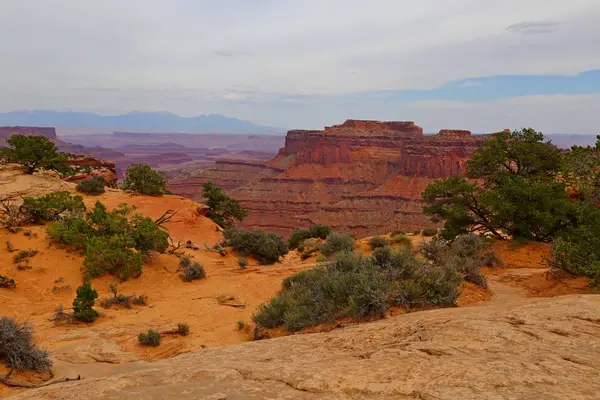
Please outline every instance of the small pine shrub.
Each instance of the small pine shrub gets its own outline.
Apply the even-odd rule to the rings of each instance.
[[[438,229],[434,228],[426,228],[421,231],[423,236],[428,237],[434,236],[438,234]]]
[[[398,244],[409,247],[412,246],[412,242],[409,237],[403,234],[399,234],[392,237],[391,242],[394,244]]]
[[[95,195],[103,194],[105,191],[106,182],[104,177],[100,175],[95,175],[90,179],[79,182],[76,187],[77,191],[88,194]]]
[[[206,273],[204,268],[201,264],[197,262],[193,262],[188,256],[182,256],[180,259],[179,270],[183,270],[179,277],[185,282],[190,282],[194,280],[204,279],[206,277]]]
[[[325,242],[320,247],[321,252],[326,256],[331,256],[331,255],[343,252],[353,252],[354,248],[355,240],[351,234],[344,233],[340,233],[332,232],[327,237]]]
[[[130,249],[133,245],[130,238],[123,235],[116,235],[108,238],[100,237],[92,237],[87,241],[84,262],[84,275],[89,278],[100,276],[107,272],[115,276],[123,282],[131,277],[138,278],[142,272],[143,259],[141,254]]]
[[[161,340],[161,336],[159,332],[155,330],[151,329],[150,329],[146,332],[142,332],[138,334],[138,339],[139,343],[145,346],[151,346],[156,347],[160,345]]]
[[[321,224],[313,224],[309,226],[309,230],[310,238],[321,239],[326,239],[328,235],[332,232],[331,228],[329,225]]]
[[[389,241],[385,238],[380,236],[373,236],[369,241],[370,248],[373,250],[384,247],[389,245]]]
[[[245,256],[251,256],[257,260],[260,264],[272,264],[279,261],[280,257],[288,253],[288,246],[280,235],[265,232],[258,230],[253,230],[249,231],[242,229],[229,229],[224,231],[224,235],[227,245],[231,247],[236,251]]]
[[[177,328],[177,332],[179,335],[186,336],[189,334],[190,328],[189,330],[189,325],[186,323],[178,323]]]
[[[29,249],[27,250],[22,250],[17,253],[13,258],[13,263],[17,264],[24,261],[26,262],[28,259],[34,256],[38,253],[38,251],[33,249]]]
[[[122,186],[124,190],[129,190],[140,194],[156,196],[160,196],[168,193],[166,186],[166,176],[164,173],[154,170],[146,164],[133,164],[127,168],[125,179]]]
[[[296,248],[300,251],[304,250],[299,248],[306,239],[325,239],[331,232],[331,227],[327,225],[321,224],[311,224],[307,230],[303,229],[294,229],[290,238],[288,242],[288,246],[291,250]]]
[[[49,357],[47,352],[38,348],[33,342],[33,330],[30,324],[25,323],[21,324],[8,317],[4,316],[0,318],[0,359],[7,367],[18,371],[29,370],[34,370],[40,372],[49,372],[52,366],[52,362]]]
[[[25,197],[23,201],[23,206],[30,213],[33,223],[39,223],[42,221],[57,221],[64,213],[81,213],[85,211],[85,207],[82,196],[72,195],[67,191],[59,191],[53,192],[47,195],[35,198],[29,197]]]
[[[245,269],[249,264],[247,257],[243,256],[239,256],[237,262],[238,260],[238,265],[241,269]]]
[[[77,296],[73,302],[74,318],[82,322],[91,323],[98,317],[98,312],[92,308],[95,304],[95,300],[99,297],[97,291],[92,287],[90,282],[87,281],[77,289]]]

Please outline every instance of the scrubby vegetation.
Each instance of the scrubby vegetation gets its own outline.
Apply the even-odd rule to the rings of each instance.
[[[373,250],[380,248],[385,247],[389,245],[389,241],[385,238],[380,236],[373,236],[369,241],[370,248]]]
[[[244,269],[249,265],[248,258],[244,256],[239,256],[238,259],[238,266],[242,269]]]
[[[206,273],[204,268],[201,264],[197,262],[193,262],[188,256],[182,256],[180,259],[179,268],[178,270],[182,271],[180,278],[185,282],[190,282],[194,280],[204,279],[206,277]]]
[[[224,236],[226,240],[226,244],[242,255],[247,256],[251,256],[257,260],[260,264],[272,264],[279,261],[280,257],[288,253],[288,249],[287,245],[281,236],[273,233],[269,233],[258,230],[252,230],[236,229],[232,228],[224,231]]]
[[[391,239],[391,243],[394,244],[399,244],[405,246],[411,247],[412,246],[412,242],[409,237],[403,234],[396,234],[398,235],[394,235]]]
[[[323,255],[328,256],[343,252],[354,252],[355,238],[350,234],[346,233],[342,233],[332,232],[326,238],[326,242],[320,245],[320,250]]]
[[[33,331],[31,325],[24,323],[21,324],[8,317],[4,316],[0,318],[0,358],[8,368],[18,370],[34,370],[40,372],[47,372],[51,370],[52,364],[47,352],[36,347],[33,341]]]
[[[422,230],[421,233],[423,236],[428,237],[434,236],[438,234],[438,229],[434,228],[426,228]]]
[[[160,345],[161,340],[161,336],[159,332],[155,330],[151,329],[150,328],[147,332],[143,332],[139,333],[138,338],[139,343],[146,346],[151,346],[156,347]]]
[[[163,253],[168,249],[168,234],[161,229],[158,223],[147,217],[137,214],[132,215],[133,209],[123,204],[109,212],[101,202],[96,202],[94,208],[79,216],[74,216],[63,218],[51,224],[47,228],[48,233],[53,240],[64,245],[70,245],[85,251],[84,274],[87,278],[99,276],[107,272],[116,276],[123,281],[133,277],[139,277],[142,272],[143,256],[153,251]]]
[[[190,329],[188,324],[186,323],[178,323],[177,326],[177,333],[182,336],[187,336],[189,333]]]
[[[543,135],[529,128],[510,133],[496,133],[482,148],[475,152],[468,164],[468,176],[480,180],[481,184],[469,182],[464,178],[455,176],[437,181],[428,186],[422,195],[426,204],[423,211],[435,221],[444,221],[441,237],[451,238],[461,233],[470,232],[489,233],[501,239],[506,235],[511,238],[553,242],[551,265],[577,275],[584,275],[592,278],[592,284],[600,285],[600,211],[597,203],[600,196],[600,137],[595,147],[574,146],[570,151],[562,151],[549,142],[544,142]]]
[[[292,233],[288,242],[288,247],[291,249],[295,249],[300,247],[305,240],[310,239],[326,239],[331,232],[330,226],[322,224],[311,224],[308,229],[294,229]]]
[[[146,164],[132,164],[126,171],[125,178],[122,187],[125,190],[129,190],[140,194],[156,196],[160,196],[164,194],[168,194],[166,187],[167,178],[165,174],[159,171],[154,170]]]
[[[85,180],[77,184],[76,189],[80,192],[88,194],[97,195],[104,193],[106,184],[104,176],[98,175],[94,175],[91,179]]]
[[[94,321],[99,315],[97,311],[93,309],[95,301],[98,297],[98,293],[91,285],[90,281],[85,281],[84,284],[77,289],[77,295],[73,303],[73,317],[78,320],[83,322],[90,323]]]
[[[208,209],[207,217],[214,221],[218,225],[224,228],[231,228],[234,224],[234,220],[242,221],[247,215],[247,211],[240,205],[238,201],[230,197],[220,188],[209,182],[204,185],[203,197],[209,210]]]
[[[30,250],[22,250],[17,253],[13,258],[13,263],[17,264],[23,262],[27,262],[29,258],[33,257],[34,256],[38,253],[38,251],[33,249],[28,249]]]
[[[67,162],[67,156],[57,150],[56,145],[47,138],[43,136],[12,135],[7,141],[8,146],[0,149],[0,158],[12,163],[17,163],[23,166],[27,174],[32,174],[40,169],[54,170],[62,174],[68,174],[72,172]]]
[[[23,206],[30,215],[32,222],[37,223],[44,221],[54,221],[59,220],[63,216],[80,214],[85,211],[85,207],[82,196],[72,195],[67,191],[60,191],[51,193],[36,198],[28,197],[23,198]]]
[[[112,294],[112,297],[105,298],[100,301],[100,306],[107,309],[116,306],[121,306],[129,309],[132,308],[132,304],[137,305],[148,305],[148,300],[147,296],[141,295],[140,296],[134,295],[125,295],[118,292],[118,288],[116,284],[109,284],[109,289]]]
[[[7,288],[11,289],[12,288],[16,288],[16,284],[15,280],[2,275],[0,275],[0,288]]]
[[[320,261],[316,268],[298,273],[284,280],[282,289],[275,298],[260,307],[253,319],[258,326],[265,328],[282,327],[289,331],[296,331],[312,325],[332,322],[342,317],[365,318],[383,318],[389,306],[400,306],[410,309],[428,306],[451,306],[455,304],[459,294],[459,287],[463,279],[474,280],[481,286],[485,286],[485,280],[478,270],[481,265],[479,252],[486,248],[483,239],[461,236],[452,242],[438,241],[434,250],[429,248],[424,251],[425,258],[418,258],[406,249],[393,249],[388,246],[376,248],[371,258],[343,251],[332,261]]]

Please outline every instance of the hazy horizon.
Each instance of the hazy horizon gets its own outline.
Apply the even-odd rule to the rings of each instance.
[[[290,129],[317,129],[349,119],[412,120],[431,133],[443,128],[469,129],[474,132],[490,132],[504,128],[517,129],[528,125],[546,133],[596,134],[600,132],[600,36],[600,2],[593,0],[541,0],[496,2],[476,0],[421,1],[373,0],[367,4],[357,0],[308,0],[301,2],[262,0],[248,2],[225,0],[219,2],[183,0],[80,1],[4,0],[0,3],[0,48],[4,58],[0,74],[0,112],[31,110],[82,111],[105,115],[120,115],[136,110],[142,112],[169,112],[183,117],[216,114],[262,125]]]

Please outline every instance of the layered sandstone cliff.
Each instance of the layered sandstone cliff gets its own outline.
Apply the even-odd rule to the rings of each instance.
[[[41,136],[44,136],[52,140],[57,140],[56,129],[52,127],[40,127],[18,126],[5,126],[0,128],[0,140],[9,138],[13,135]]]
[[[66,181],[78,183],[82,181],[87,180],[96,175],[103,176],[108,187],[116,187],[117,181],[117,173],[115,163],[108,161],[84,155],[71,155],[68,160],[68,164],[72,167],[83,170],[74,175],[63,178]]]
[[[386,232],[399,228],[406,229],[422,228],[433,224],[422,213],[421,193],[427,185],[435,179],[464,173],[466,162],[472,153],[484,143],[485,136],[471,136],[470,131],[444,130],[436,135],[424,135],[423,130],[412,122],[386,122],[349,120],[342,124],[328,127],[321,131],[293,130],[288,132],[284,146],[275,158],[263,164],[226,161],[218,162],[214,166],[186,179],[172,181],[169,186],[173,192],[199,200],[202,193],[201,184],[210,181],[222,187],[234,197],[241,200],[250,213],[242,225],[261,228],[288,234],[293,228],[315,223],[328,223],[336,230],[353,232],[360,236]]]

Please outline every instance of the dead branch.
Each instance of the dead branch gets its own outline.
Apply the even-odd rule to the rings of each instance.
[[[84,379],[79,375],[75,378],[65,378],[53,380],[48,381],[43,383],[37,384],[10,379],[10,375],[12,374],[13,370],[11,369],[8,374],[4,376],[0,376],[0,383],[10,387],[29,388],[38,388],[60,383],[72,381],[76,381]],[[55,376],[50,372],[50,380]]]
[[[162,225],[170,221],[176,215],[178,211],[170,209],[166,211],[160,216],[154,222],[162,228],[167,229]]]

